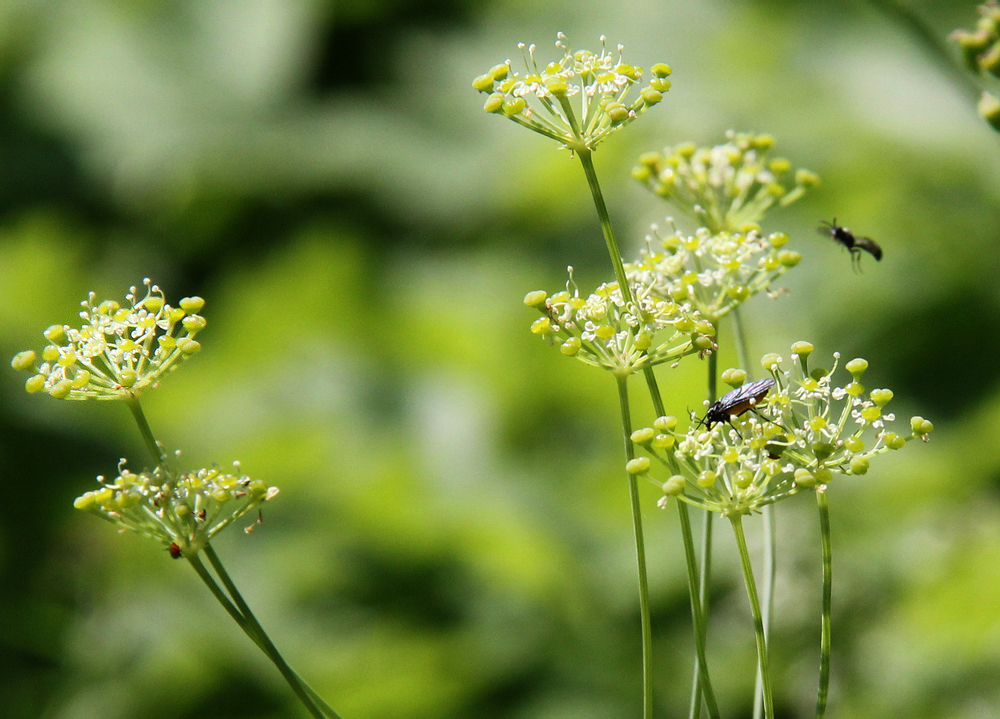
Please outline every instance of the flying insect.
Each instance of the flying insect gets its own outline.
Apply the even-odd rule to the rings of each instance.
[[[839,226],[835,217],[832,222],[823,221],[823,225],[817,229],[822,234],[831,238],[848,249],[851,255],[852,265],[856,271],[860,271],[860,262],[862,250],[866,251],[874,257],[876,261],[880,261],[883,254],[881,247],[869,237],[857,236],[845,226]]]

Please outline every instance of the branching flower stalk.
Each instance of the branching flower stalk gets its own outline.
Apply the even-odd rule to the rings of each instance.
[[[241,473],[238,462],[229,471],[217,466],[195,469],[182,469],[180,452],[168,456],[156,439],[140,406],[140,396],[201,348],[193,336],[207,325],[199,313],[205,302],[199,297],[183,298],[176,309],[167,304],[160,289],[146,279],[141,292],[133,286],[122,304],[112,300],[97,301],[93,293],[82,304],[80,328],[54,324],[43,333],[48,343],[40,354],[30,350],[18,353],[11,362],[14,369],[31,372],[24,386],[30,394],[45,391],[54,398],[76,400],[96,399],[125,401],[152,459],[151,469],[132,471],[123,458],[113,479],[98,478],[99,487],[78,496],[73,505],[111,523],[121,532],[134,532],[160,543],[173,559],[185,558],[225,610],[277,668],[301,702],[315,719],[340,719],[338,714],[289,667],[244,600],[209,541],[218,533],[278,494],[278,489]],[[215,578],[201,561],[201,554],[208,556]],[[249,534],[260,520],[246,527]]]
[[[605,137],[629,124],[660,100],[670,87],[671,68],[663,63],[651,67],[651,81],[632,98],[632,90],[642,79],[643,69],[624,62],[622,45],[610,52],[601,37],[601,52],[572,51],[565,36],[559,33],[556,44],[564,56],[541,67],[537,61],[534,45],[520,44],[526,71],[515,72],[509,60],[475,79],[472,87],[489,95],[483,109],[499,114],[559,143],[578,157],[586,176],[617,282],[600,287],[594,304],[587,312],[582,326],[577,322],[580,298],[569,293],[549,301],[543,292],[532,293],[524,300],[544,313],[532,330],[547,337],[560,336],[562,352],[613,370],[622,402],[623,427],[628,435],[631,420],[627,415],[627,378],[632,372],[643,371],[654,404],[660,395],[651,366],[699,350],[691,334],[698,325],[698,319],[678,317],[687,311],[670,302],[651,301],[629,282],[591,155]],[[643,644],[643,676],[644,718],[652,717],[652,671],[648,592],[638,493],[629,474],[630,497],[637,551]],[[670,340],[653,349],[653,335],[665,325],[673,325]],[[678,335],[688,335],[686,347],[672,344]],[[630,441],[626,439],[627,456],[632,453]]]
[[[909,434],[900,434],[887,427],[896,417],[883,409],[894,396],[889,389],[868,390],[859,382],[869,363],[860,357],[844,365],[851,379],[834,382],[840,359],[836,353],[831,369],[807,365],[814,348],[808,341],[794,343],[789,368],[778,354],[766,354],[760,362],[775,384],[756,404],[726,422],[719,421],[710,428],[695,422],[683,433],[677,430],[678,419],[667,415],[634,432],[631,440],[645,449],[648,456],[638,457],[627,466],[633,473],[650,477],[653,460],[669,475],[665,482],[649,478],[663,490],[662,507],[672,499],[732,518],[759,512],[764,507],[808,489],[823,494],[819,502],[824,541],[824,595],[818,711],[824,712],[829,680],[829,624],[830,584],[829,523],[826,515],[826,492],[835,475],[862,476],[868,472],[873,458],[901,448],[915,438],[926,442],[934,424],[919,416],[911,417]],[[767,674],[767,643],[760,617],[758,648],[765,716],[770,716],[770,683]],[[744,562],[748,593],[756,627],[760,608],[748,558]],[[730,369],[722,377],[730,386],[739,387],[746,381],[746,371]],[[739,546],[743,527],[733,522]]]

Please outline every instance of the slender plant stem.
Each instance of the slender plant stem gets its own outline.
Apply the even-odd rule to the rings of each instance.
[[[695,644],[696,652],[694,688],[689,716],[694,719],[700,714],[700,702],[703,697],[710,717],[718,719],[719,712],[708,669],[704,639],[706,635],[705,620],[699,589],[698,565],[696,559],[688,507],[685,502],[676,501],[681,526],[688,574],[688,583],[693,622],[695,631]]]
[[[764,710],[764,716],[768,719],[774,719],[774,712],[770,676],[768,668],[767,639],[765,635],[760,603],[758,595],[751,562],[742,525],[742,515],[734,514],[730,518],[740,557],[747,592],[754,623],[758,657],[758,663],[762,679]]]
[[[773,505],[769,504],[762,509],[764,530],[763,535],[763,594],[762,613],[765,638],[769,638],[771,619],[773,615],[776,563],[776,521]],[[736,307],[732,312],[732,317],[736,347],[739,364],[748,374],[748,380],[753,374],[751,364],[748,339],[740,308]],[[763,677],[759,667],[755,682],[754,719],[760,719],[763,712]]]
[[[825,491],[819,490],[816,494],[820,518],[823,571],[822,607],[821,626],[821,656],[816,715],[818,719],[825,717],[828,695],[830,676],[831,633],[832,585],[832,552],[831,529],[827,496]]]
[[[275,665],[299,698],[315,716],[328,719],[340,719],[339,715],[323,701],[315,691],[311,689],[287,663],[252,612],[226,570],[223,564],[211,545],[206,544],[204,551],[210,562],[236,606],[245,623],[244,629],[255,641]]]
[[[620,250],[617,242],[599,183],[593,162],[591,149],[581,148],[576,153],[584,169],[598,215],[607,248],[624,299],[628,304],[633,301],[631,290],[628,283],[624,268]]]
[[[137,424],[140,433],[146,446],[154,460],[154,464],[158,465],[162,463],[164,458],[162,451],[153,434],[142,410],[138,398],[133,397],[127,400],[127,404]]]
[[[697,581],[697,600],[702,621],[696,624],[696,647],[704,648],[707,644],[709,605],[709,587],[711,576],[712,535],[714,523],[714,515],[706,509],[703,513],[702,531],[700,537],[700,560],[698,564],[700,571]],[[694,719],[700,715],[701,709],[703,676],[707,671],[707,666],[699,658],[695,663],[692,681],[692,696],[689,709],[689,716]],[[717,400],[718,348],[708,356],[707,369],[707,397],[709,406]],[[718,339],[718,331],[714,334]]]
[[[635,539],[639,586],[642,645],[643,715],[644,719],[652,719],[652,639],[650,619],[648,583],[640,502],[637,476],[627,472],[631,508]],[[627,379],[623,377],[616,377],[620,405],[626,457],[626,462],[635,458],[634,447],[631,440],[632,429],[627,386]]]
[[[677,505],[688,573],[688,583],[692,612],[696,650],[694,688],[692,695],[691,714],[692,719],[700,712],[700,703],[703,692],[711,718],[716,719],[719,717],[717,704],[708,669],[705,646],[706,629],[704,623],[704,615],[699,597],[698,584],[698,564],[696,559],[689,510],[685,502],[677,501]],[[652,367],[645,367],[644,372],[648,389],[655,413],[659,416],[665,415],[665,408]]]

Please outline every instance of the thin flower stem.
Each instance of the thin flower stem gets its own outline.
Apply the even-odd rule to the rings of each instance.
[[[754,623],[758,657],[758,664],[762,679],[764,710],[764,716],[768,719],[774,719],[774,711],[770,676],[768,666],[767,641],[764,630],[761,608],[746,540],[742,525],[742,515],[732,514],[730,518],[740,557],[747,592]]]
[[[226,590],[238,609],[246,624],[244,629],[272,661],[293,690],[310,712],[322,719],[341,719],[337,713],[324,702],[314,690],[289,666],[250,609],[213,548],[207,543],[204,550],[214,570],[221,580]]]
[[[162,451],[153,434],[142,410],[138,398],[132,397],[126,402],[137,424],[140,433],[148,449],[154,460],[154,465],[158,465],[163,462],[164,456]]]
[[[818,719],[825,717],[828,695],[830,675],[832,584],[832,549],[830,517],[826,492],[821,489],[816,492],[820,520],[823,569],[822,610],[821,623],[821,656],[816,715]]]
[[[710,511],[704,509],[703,516],[702,531],[700,537],[700,571],[697,581],[697,601],[702,621],[695,623],[696,647],[701,647],[703,654],[707,641],[709,606],[709,586],[711,577],[712,534],[714,522],[714,514]],[[707,665],[699,659],[695,663],[692,681],[692,696],[688,715],[693,719],[700,715],[702,696],[703,675],[707,673]],[[718,348],[708,356],[707,369],[707,389],[709,406],[717,400]],[[718,338],[718,331],[714,334]]]
[[[610,218],[599,183],[593,162],[591,150],[584,148],[577,148],[576,153],[583,167],[593,198],[610,258],[621,290],[622,296],[626,303],[631,303],[633,299],[625,272],[620,250],[611,223]]]
[[[712,719],[718,719],[719,714],[708,668],[705,645],[706,630],[704,615],[698,589],[698,565],[695,555],[694,543],[688,507],[684,502],[678,501],[677,505],[688,573],[688,583],[692,612],[696,652],[691,709],[691,718],[695,719],[700,712],[700,705],[703,694]],[[665,415],[665,408],[652,367],[645,367],[644,372],[650,397],[657,417]]]
[[[240,612],[209,572],[197,555],[187,557],[189,562],[199,576],[226,611],[233,618],[248,637],[253,641],[277,667],[296,694],[310,713],[317,719],[330,719],[330,715],[324,714],[313,702],[311,696],[305,693],[297,676],[286,664],[287,672],[283,669],[275,659],[265,642],[265,638],[257,631],[252,622]]]
[[[773,505],[767,504],[762,510],[764,524],[763,541],[763,601],[762,612],[765,639],[769,638],[770,627],[773,614],[776,564],[776,521]],[[748,380],[753,377],[747,336],[739,307],[735,307],[732,312],[733,327],[739,364],[748,374]],[[755,682],[754,719],[760,719],[763,711],[763,677],[759,667]]]
[[[696,653],[694,687],[689,717],[696,719],[700,713],[700,702],[703,697],[711,719],[718,719],[719,711],[710,678],[705,649],[706,626],[702,603],[699,596],[699,577],[689,513],[686,503],[679,501],[676,503],[681,527],[688,573],[688,583],[695,637]]]
[[[648,584],[641,511],[637,476],[627,472],[631,508],[635,539],[638,574],[642,644],[643,706],[643,719],[652,719],[652,639],[650,619]],[[631,440],[632,429],[627,386],[627,379],[623,377],[616,377],[617,383],[623,429],[626,461],[631,461],[635,456],[634,446]]]

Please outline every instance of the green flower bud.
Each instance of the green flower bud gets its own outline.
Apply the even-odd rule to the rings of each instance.
[[[205,300],[198,296],[193,296],[180,299],[179,305],[184,311],[190,314],[199,313],[204,306]]]
[[[697,480],[698,487],[708,488],[714,485],[717,479],[717,475],[716,472],[710,470],[706,470],[699,473]]]
[[[491,92],[493,88],[495,79],[491,74],[484,74],[475,78],[472,83],[473,88],[480,92]]]
[[[888,389],[876,389],[871,392],[870,396],[872,400],[877,406],[882,407],[888,403],[893,398],[893,392]]]
[[[627,107],[619,102],[608,106],[607,111],[609,117],[613,125],[617,125],[622,123],[629,119],[630,113]]]
[[[818,460],[822,461],[827,459],[834,453],[835,449],[834,445],[828,442],[817,442],[812,444],[812,453]]]
[[[644,474],[648,472],[651,464],[649,457],[639,457],[628,461],[626,464],[626,470],[629,474],[636,475]]]
[[[503,112],[504,108],[504,97],[501,93],[496,93],[491,95],[485,102],[483,107],[484,111],[493,114],[499,114]]]
[[[652,106],[662,101],[663,97],[662,93],[652,88],[644,88],[640,94],[646,106]]]
[[[779,355],[775,353],[768,353],[761,358],[761,365],[764,369],[769,371],[778,367],[781,361],[781,359]]]
[[[850,460],[850,470],[853,475],[863,475],[867,473],[871,464],[866,458],[855,456]]]
[[[804,341],[798,341],[793,343],[790,350],[804,359],[809,356],[814,351],[814,347],[811,343]]]
[[[12,368],[16,370],[26,370],[30,369],[34,366],[36,358],[36,352],[29,350],[22,351],[15,355],[11,361]]]
[[[676,443],[676,437],[671,434],[657,434],[652,442],[652,446],[659,449],[671,449]]]
[[[796,485],[806,488],[816,486],[817,481],[815,476],[805,468],[800,468],[795,470],[793,477]]]
[[[883,435],[883,440],[888,448],[895,450],[901,449],[905,446],[906,442],[905,438],[898,435],[894,432],[888,432]]]
[[[930,421],[918,416],[913,416],[910,421],[913,432],[919,436],[925,435],[933,431],[934,425]]]
[[[1000,131],[1000,99],[988,92],[983,92],[978,103],[977,108],[979,115],[995,130]]]
[[[52,325],[43,332],[43,336],[53,344],[60,344],[66,337],[64,325]]]
[[[772,233],[768,238],[768,241],[773,247],[778,248],[782,247],[790,241],[790,237],[785,233],[781,232]]]
[[[649,445],[654,438],[656,433],[653,428],[642,428],[633,431],[630,437],[631,441],[635,444],[642,445]]]
[[[72,382],[68,380],[61,380],[49,389],[49,394],[56,399],[62,399],[67,397],[72,389]]]
[[[552,323],[550,318],[543,316],[534,321],[530,327],[530,331],[535,334],[543,335],[552,333]]]
[[[39,392],[45,388],[45,377],[42,375],[33,375],[26,380],[25,385],[25,389],[28,393],[33,394]]]
[[[735,388],[741,386],[746,382],[747,374],[745,370],[737,368],[728,368],[722,372],[721,378],[725,383]]]
[[[672,74],[672,70],[669,65],[662,63],[658,63],[653,65],[650,69],[651,74],[655,77],[660,77],[658,78],[666,77]]]
[[[654,421],[653,426],[656,429],[662,432],[668,432],[672,430],[677,426],[678,422],[676,417],[667,415],[659,417]]]
[[[523,302],[526,306],[535,307],[543,307],[547,298],[547,293],[543,290],[536,290],[530,292],[525,295]]]
[[[855,436],[851,436],[844,439],[844,444],[845,448],[854,453],[862,452],[865,448],[865,442],[859,437]]]
[[[793,267],[800,263],[802,258],[800,253],[788,250],[784,250],[778,253],[778,258],[782,265],[788,267]]]
[[[668,496],[675,496],[681,494],[685,487],[686,481],[684,477],[680,475],[673,475],[663,483],[662,488],[663,493]]]
[[[566,356],[574,356],[579,353],[582,343],[579,337],[574,336],[569,338],[560,345],[560,352]]]

